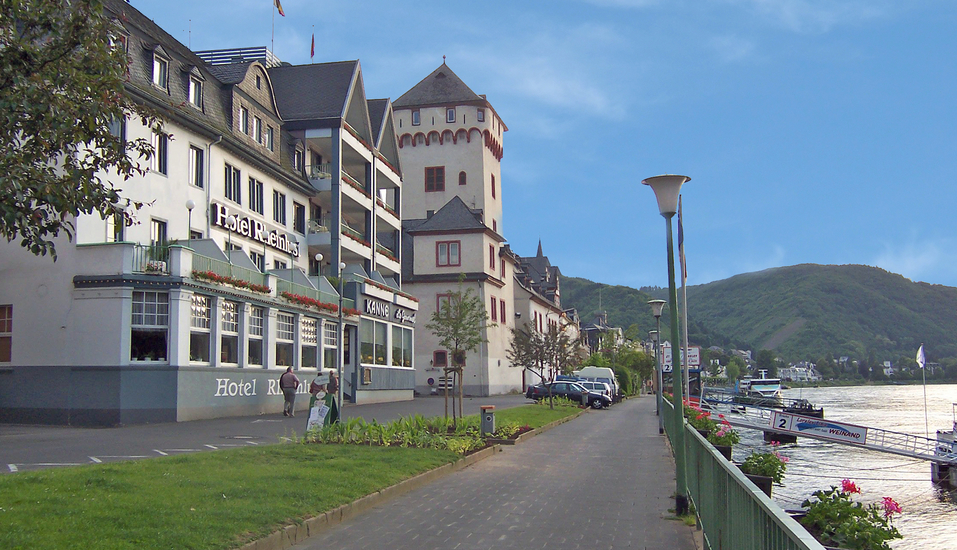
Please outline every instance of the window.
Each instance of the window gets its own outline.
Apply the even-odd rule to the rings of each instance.
[[[240,304],[230,301],[223,301],[221,326],[222,330],[221,343],[221,363],[230,364],[237,364],[239,350],[238,346],[239,318]]]
[[[265,140],[264,144],[269,151],[274,151],[274,130],[271,126],[267,126],[265,133],[264,140]]]
[[[447,108],[446,111],[446,121],[449,123],[454,123],[456,120],[456,113],[455,108]]]
[[[468,184],[467,183],[467,176],[465,171],[461,171],[459,174],[459,184],[460,186]]]
[[[392,328],[392,366],[412,367],[412,330],[404,327],[394,325]]]
[[[118,139],[125,145],[126,139],[126,122],[125,117],[115,117],[111,119],[109,126],[109,130],[111,134]]]
[[[283,269],[287,269],[287,264],[285,261],[279,260],[274,260],[274,269],[278,270]]]
[[[495,250],[494,245],[490,244],[489,247],[489,265],[490,269],[494,272],[495,268]]]
[[[189,165],[189,183],[197,187],[203,188],[204,184],[203,178],[204,166],[204,150],[198,147],[190,145],[188,161]]]
[[[167,292],[143,291],[133,291],[132,302],[131,327],[131,361],[165,361],[167,356],[167,339],[169,319],[169,311],[168,296]],[[12,305],[8,316],[8,323],[12,324]]]
[[[254,118],[253,138],[259,143],[263,145],[264,139],[264,133],[263,120],[258,116]]]
[[[225,167],[224,182],[225,180],[225,197],[230,200],[239,204],[241,204],[241,171],[227,163]]]
[[[252,262],[256,265],[260,272],[265,272],[265,258],[264,254],[254,251],[250,251],[249,255]]]
[[[280,366],[284,367],[293,366],[293,341],[295,337],[295,318],[293,314],[277,313],[277,320],[276,366]]]
[[[496,182],[494,174],[492,175],[491,176],[491,195],[493,199],[496,198]]]
[[[500,301],[500,313],[499,317],[503,325],[506,321],[506,309],[505,300],[503,299],[501,300]]]
[[[168,172],[168,136],[163,133],[153,132],[152,137],[152,144],[154,148],[154,154],[151,158],[151,169],[159,173],[166,175]]]
[[[477,109],[477,121],[480,122],[484,122],[485,120],[485,109]]]
[[[263,337],[265,330],[265,308],[253,306],[250,310],[249,325],[248,354],[248,363],[251,365],[263,365]]]
[[[386,365],[387,352],[386,341],[388,324],[367,319],[360,320],[360,362],[364,364]]]
[[[263,183],[251,177],[249,179],[249,208],[253,211],[261,215],[264,214],[264,196]]]
[[[420,114],[419,110],[413,110],[412,113],[412,124],[413,126],[417,126],[421,124],[420,118]]]
[[[451,266],[460,266],[460,256],[459,252],[460,248],[460,241],[449,241],[447,242],[440,242],[436,243],[436,266],[442,267]]]
[[[0,363],[8,363],[12,361],[12,341],[13,305],[0,305]]]
[[[448,366],[448,356],[447,351],[443,350],[437,350],[433,352],[433,359],[432,363],[434,367],[444,367]]]
[[[190,342],[189,361],[194,362],[202,362],[209,363],[210,357],[211,297],[202,295],[194,294],[191,299],[190,334]]]
[[[189,103],[198,108],[202,108],[202,82],[198,79],[190,76],[188,94]]]
[[[323,332],[324,336],[323,341],[323,367],[330,368],[337,366],[337,349],[338,336],[337,332],[338,328],[336,324],[332,323],[326,323]]]
[[[249,114],[249,110],[244,107],[240,107],[239,127],[241,132],[248,135],[250,134]]]
[[[260,75],[256,75],[256,87],[257,89],[261,89],[261,77]]]
[[[505,263],[506,263],[504,259],[500,259],[499,261],[500,267],[500,274],[502,279],[506,278],[505,277]]]
[[[296,149],[294,152],[293,165],[296,170],[302,172],[304,169],[304,154],[302,150]]]
[[[497,222],[494,218],[492,221],[492,227],[493,231],[497,233]]]
[[[121,242],[124,240],[125,226],[125,215],[122,213],[117,213],[107,218],[107,238],[109,242]]]
[[[294,230],[302,234],[305,234],[306,217],[305,216],[305,206],[294,201],[293,203],[294,207]]]
[[[441,312],[450,305],[450,301],[451,297],[449,294],[440,294],[436,296],[436,311]]]
[[[300,332],[301,330],[301,344],[302,342],[300,368],[318,368],[318,322],[316,319],[304,317],[301,321]]]
[[[445,166],[440,166],[436,167],[425,167],[425,191],[430,192],[445,191]]]
[[[192,230],[191,228],[190,233],[190,239],[193,240],[199,240],[203,238],[203,234],[202,231]],[[241,250],[241,246],[237,248]]]
[[[273,195],[273,206],[274,211],[273,213],[274,221],[283,225],[286,225],[286,196],[277,190],[274,190]]]
[[[151,247],[163,247],[167,242],[167,224],[164,220],[151,219]]]
[[[491,319],[494,323],[498,321],[498,314],[497,316],[498,308],[498,302],[495,296],[491,296]]]
[[[168,84],[168,61],[160,56],[154,54],[153,63],[153,84],[165,90]]]

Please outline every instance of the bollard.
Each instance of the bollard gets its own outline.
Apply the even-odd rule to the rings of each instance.
[[[481,433],[486,436],[495,433],[495,419],[494,412],[495,406],[491,405],[481,406]]]

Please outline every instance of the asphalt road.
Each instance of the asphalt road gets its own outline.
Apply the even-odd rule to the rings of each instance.
[[[86,428],[0,424],[0,472],[9,473],[54,467],[148,458],[245,446],[276,443],[286,438],[301,436],[305,431],[308,414],[304,410],[295,417],[284,417],[281,413],[251,417],[236,417],[176,423],[147,424],[112,428]],[[345,404],[343,418],[361,417],[382,422],[409,415],[438,416],[444,414],[444,397],[420,397],[410,401],[359,405]],[[521,394],[480,398],[466,398],[464,402],[465,414],[478,414],[483,404],[502,409],[530,403]]]

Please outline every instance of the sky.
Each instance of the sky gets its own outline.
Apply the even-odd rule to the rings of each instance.
[[[691,177],[682,189],[688,284],[701,284],[748,272],[803,263],[871,265],[927,283],[957,286],[957,63],[957,2],[950,0],[565,0],[515,2],[280,0],[286,17],[275,14],[272,0],[132,0],[132,4],[192,50],[271,45],[277,57],[292,64],[360,59],[367,97],[396,99],[447,60],[448,66],[477,94],[485,94],[506,125],[501,183],[504,212],[500,228],[516,254],[534,256],[538,245],[563,274],[627,287],[667,286],[666,226],[645,177],[668,173]],[[310,60],[310,40],[315,33],[316,55]]]

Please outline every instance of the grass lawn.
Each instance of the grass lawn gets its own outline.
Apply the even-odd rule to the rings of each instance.
[[[445,450],[349,445],[279,444],[131,461],[0,475],[0,549],[8,550],[231,549],[274,532],[281,527],[327,511],[461,457]],[[537,428],[555,420],[578,413],[578,408],[529,405],[495,412],[497,424],[513,423]]]

